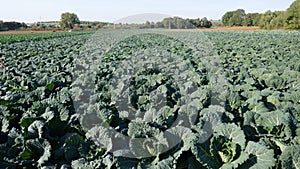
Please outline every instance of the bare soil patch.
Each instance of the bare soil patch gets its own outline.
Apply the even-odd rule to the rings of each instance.
[[[209,28],[204,30],[225,30],[240,31],[247,31],[252,30],[250,31],[259,30],[263,30],[258,27],[218,27],[216,28]]]

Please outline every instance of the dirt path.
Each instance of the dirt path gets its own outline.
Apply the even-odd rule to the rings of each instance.
[[[255,30],[262,30],[258,27],[219,27],[215,28],[209,28],[204,30],[231,30],[235,31],[239,30],[240,31]]]

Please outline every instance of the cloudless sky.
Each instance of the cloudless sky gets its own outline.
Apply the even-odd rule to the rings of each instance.
[[[80,20],[97,21],[104,21],[113,22],[124,17],[137,14],[146,13],[157,13],[183,17],[186,18],[196,18],[205,16],[210,19],[220,19],[225,12],[240,8],[245,9],[246,13],[253,12],[264,12],[268,10],[286,10],[294,0],[179,0],[104,0],[3,0],[0,4],[0,20],[7,21],[11,21],[28,22],[26,23],[41,21],[58,21],[60,18],[60,14],[64,12],[72,12],[77,14]]]

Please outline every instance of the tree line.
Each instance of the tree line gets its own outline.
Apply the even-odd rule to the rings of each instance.
[[[194,19],[188,19],[190,18],[185,19],[180,17],[174,16],[176,17],[171,17],[165,18],[161,21],[155,23],[153,22],[145,21],[147,22],[143,24],[139,24],[138,27],[142,29],[145,28],[158,28],[175,29],[184,29],[203,28],[209,28],[212,26],[212,22],[210,21],[205,17],[201,19],[200,18]]]
[[[24,23],[14,22],[4,22],[0,20],[0,31],[15,30],[23,28],[26,29],[27,27],[28,26]]]
[[[161,21],[155,23],[155,22],[146,21],[145,23],[137,24],[123,24],[119,23],[117,24],[113,24],[114,28],[138,28],[142,29],[151,28],[156,28],[177,29],[183,29],[204,28],[209,28],[212,26],[212,22],[210,21],[205,17],[201,19],[200,18],[194,19],[185,19],[178,17],[167,17],[169,18],[165,18]],[[79,20],[76,14],[72,13],[63,13],[61,16],[60,24],[61,28],[68,29],[73,29],[75,25],[82,24]]]
[[[4,22],[0,20],[0,31],[23,29],[29,28],[54,29],[58,28],[61,29],[88,29],[111,28],[120,28],[124,29],[139,28],[155,28],[178,29],[208,28],[214,27],[225,26],[231,27],[236,26],[258,26],[263,29],[300,29],[300,0],[295,0],[286,11],[268,11],[264,13],[246,13],[244,9],[238,9],[234,11],[229,11],[224,14],[220,22],[216,21],[209,20],[205,17],[200,19],[201,18],[194,19],[175,17],[164,18],[163,20],[155,23],[148,21],[142,24],[112,24],[101,22],[84,22],[80,21],[78,17],[75,13],[71,13],[67,12],[61,14],[61,18],[57,25],[46,24],[38,23],[34,25],[29,26],[24,23],[14,22]]]
[[[222,22],[224,26],[230,26],[228,27],[237,26],[258,26],[263,29],[300,29],[300,0],[295,0],[286,11],[273,11],[275,12],[270,11],[270,10],[264,13],[247,13],[242,9],[238,9],[234,11],[229,11],[224,14],[222,18]]]

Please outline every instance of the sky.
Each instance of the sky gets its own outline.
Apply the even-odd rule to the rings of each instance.
[[[97,21],[114,22],[126,17],[139,14],[147,13],[151,13],[182,17],[185,18],[199,18],[206,17],[210,19],[219,20],[228,11],[239,9],[245,9],[246,13],[255,12],[264,12],[268,10],[286,10],[294,0],[179,0],[104,0],[28,0],[3,0],[0,4],[0,20],[7,21],[14,21],[30,23],[41,21],[56,21],[60,20],[60,14],[64,12],[71,12],[77,14],[80,20],[91,21]]]

